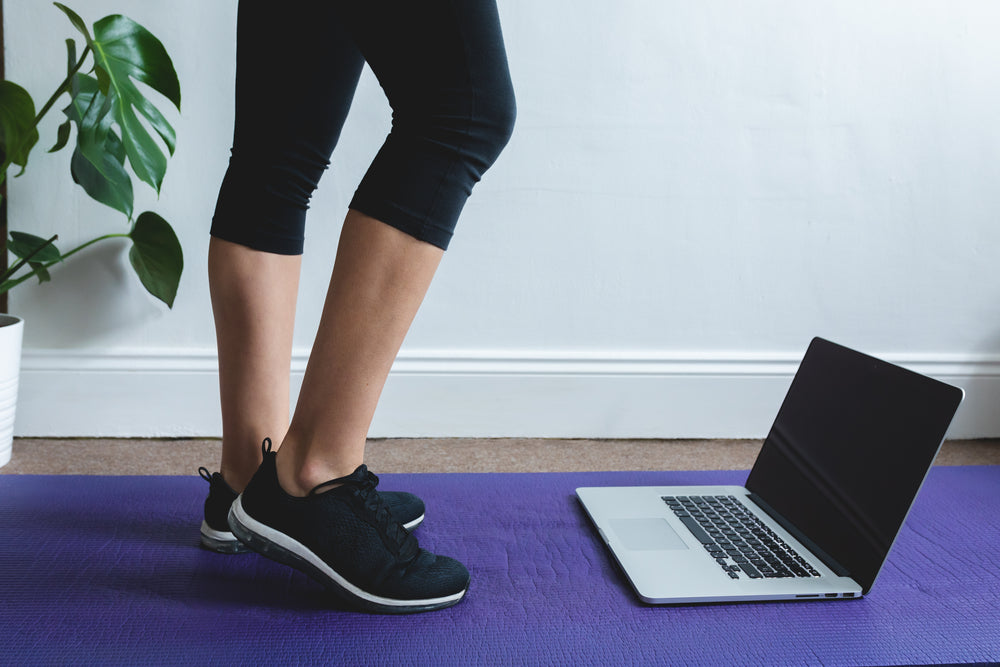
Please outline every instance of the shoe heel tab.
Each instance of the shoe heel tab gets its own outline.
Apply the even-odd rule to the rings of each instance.
[[[202,466],[198,468],[198,472],[202,479],[203,479],[207,482],[211,483],[211,474],[208,469]]]
[[[262,453],[266,455],[267,454],[271,453],[272,449],[272,442],[270,438],[264,438],[262,445]]]

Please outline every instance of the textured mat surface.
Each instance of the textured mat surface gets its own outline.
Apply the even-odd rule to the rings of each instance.
[[[616,664],[899,664],[1000,661],[1000,467],[934,468],[872,593],[862,600],[688,607],[650,607],[639,603],[618,573],[575,500],[573,489],[581,485],[743,483],[745,472],[716,472],[384,475],[381,489],[405,489],[423,496],[428,506],[427,521],[417,532],[423,546],[466,562],[474,579],[465,601],[448,610],[407,617],[370,616],[340,609],[310,579],[255,555],[221,556],[198,548],[198,529],[206,486],[200,478],[0,476],[0,664]]]

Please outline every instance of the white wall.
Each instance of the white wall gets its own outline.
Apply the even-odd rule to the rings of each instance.
[[[990,0],[680,1],[501,0],[500,7],[520,109],[516,136],[470,200],[452,245],[390,378],[372,435],[763,436],[809,338],[818,334],[967,387],[968,397],[952,436],[1000,436],[1000,278],[996,258],[1000,243],[1000,5]],[[11,311],[27,319],[18,433],[25,435],[218,435],[213,328],[204,269],[208,228],[231,137],[235,2],[77,0],[72,5],[89,21],[122,10],[157,34],[173,56],[183,85],[183,111],[175,122],[180,140],[159,203],[146,191],[143,200],[175,225],[185,250],[186,270],[173,312],[146,296],[118,246],[107,244],[54,272],[54,282],[12,292]],[[293,370],[300,378],[316,326],[344,208],[388,127],[388,109],[377,85],[366,71],[331,169],[314,199],[307,239]],[[96,234],[125,228],[125,220],[91,202],[68,178],[68,155],[37,152],[27,175],[11,183],[11,228],[60,234],[64,249]],[[7,74],[44,100],[64,68],[62,40],[73,32],[60,13],[46,3],[6,0]],[[51,145],[59,118],[44,124],[42,145]]]

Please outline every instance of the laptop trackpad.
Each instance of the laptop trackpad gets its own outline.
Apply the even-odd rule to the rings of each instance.
[[[688,547],[683,540],[672,528],[664,518],[643,518],[639,519],[611,519],[611,527],[616,535],[628,550],[670,550],[687,549]]]

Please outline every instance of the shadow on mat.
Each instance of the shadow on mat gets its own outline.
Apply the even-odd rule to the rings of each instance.
[[[130,510],[116,514],[78,510],[33,508],[30,525],[20,522],[19,535],[7,534],[10,539],[0,558],[0,569],[16,576],[17,588],[55,601],[70,596],[92,600],[151,598],[174,600],[186,605],[211,608],[264,607],[297,611],[320,610],[348,610],[342,602],[313,580],[296,571],[252,553],[233,555],[218,554],[201,548],[198,525],[192,523],[190,516],[154,515]]]

